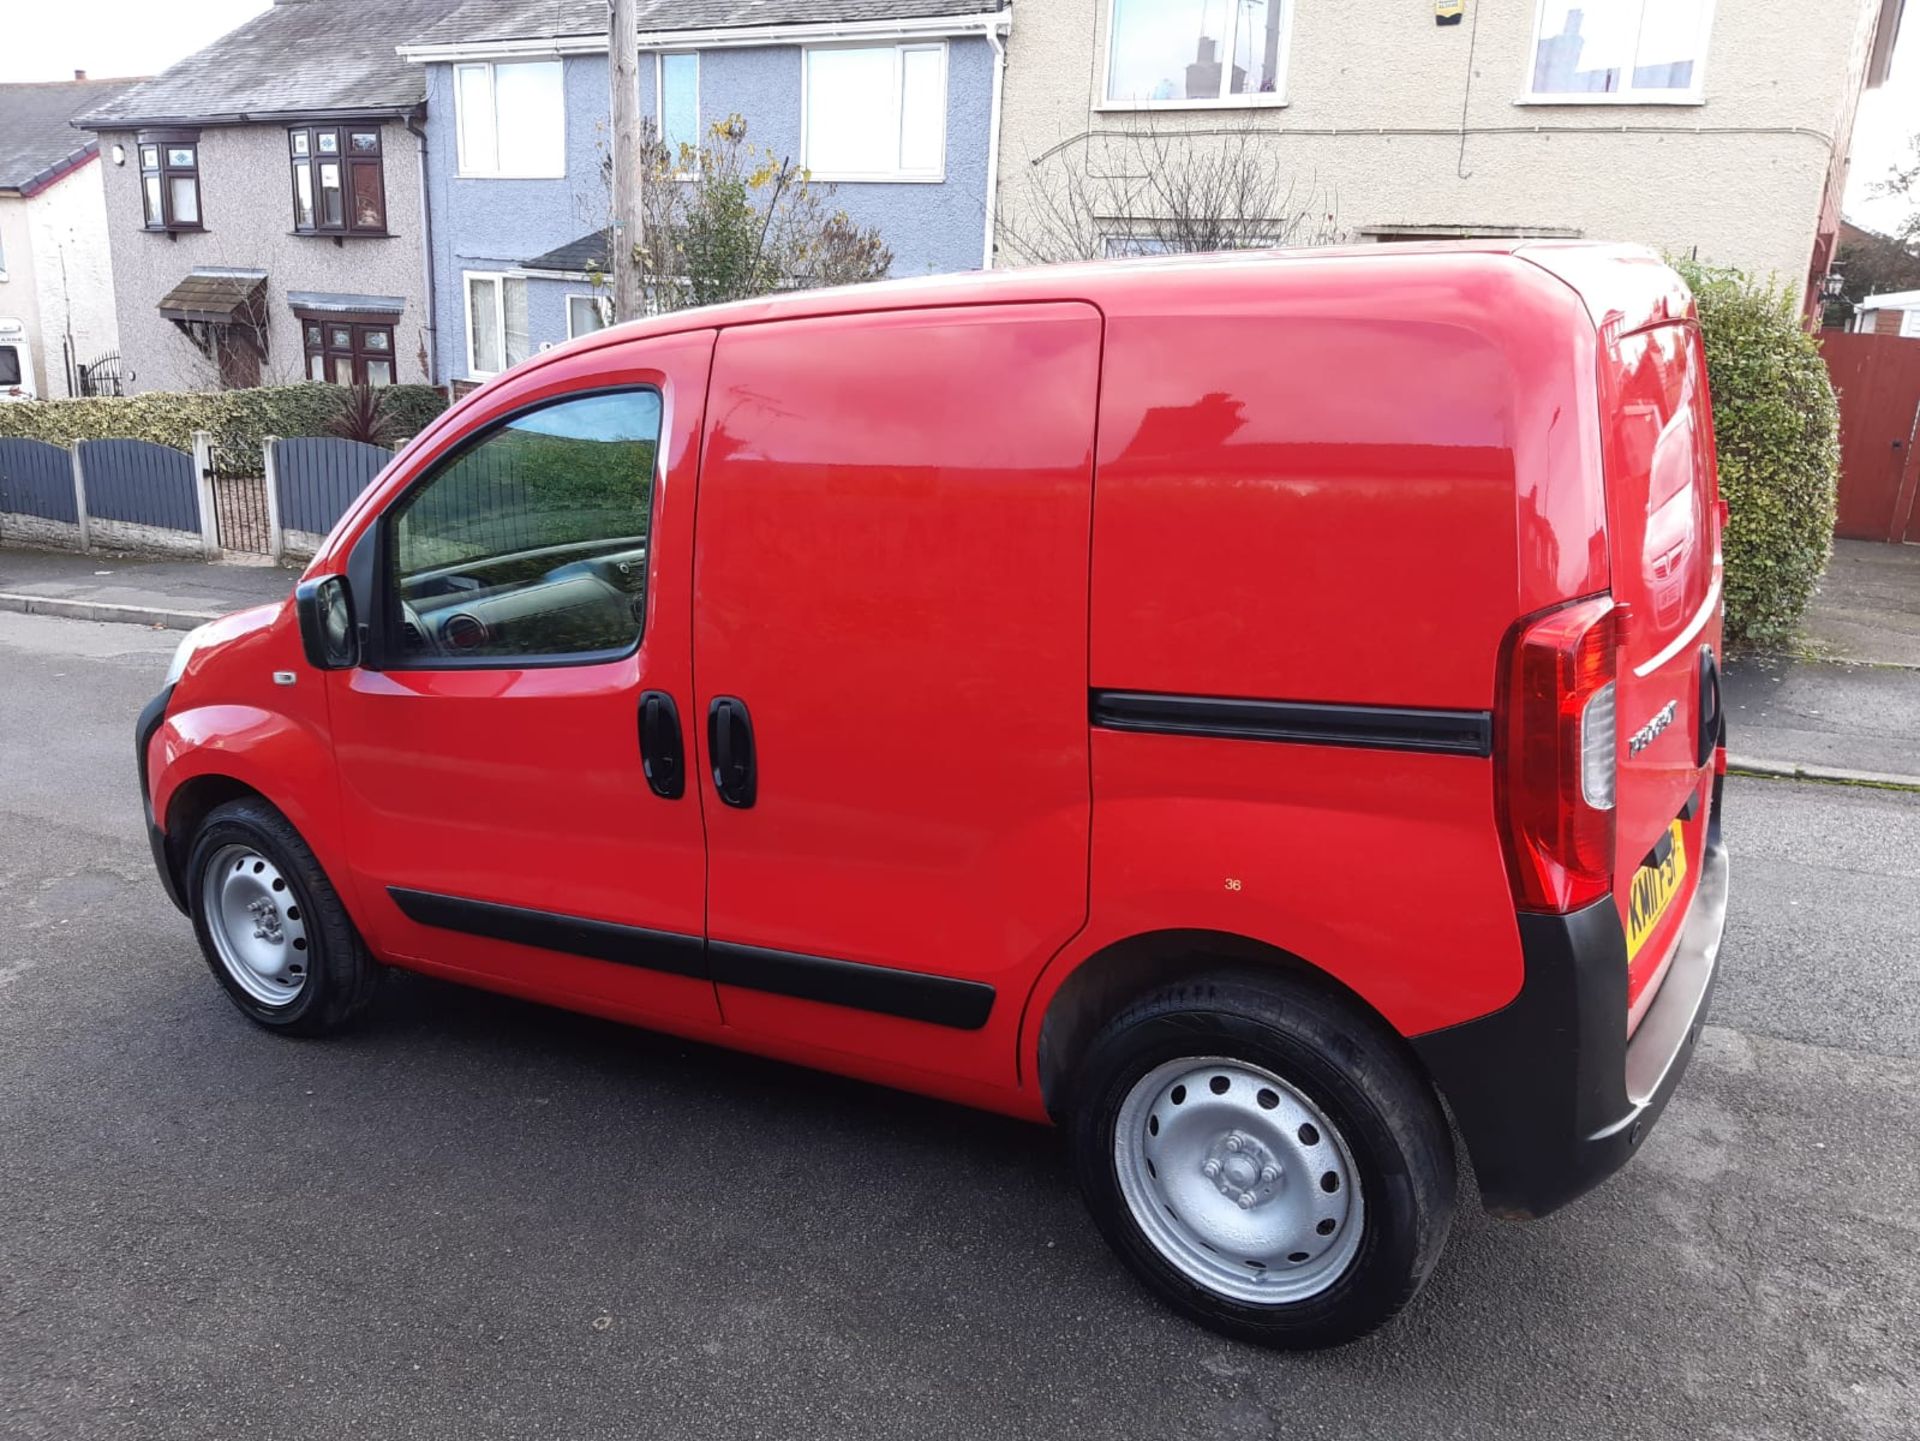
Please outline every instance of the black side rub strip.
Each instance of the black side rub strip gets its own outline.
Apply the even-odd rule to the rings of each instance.
[[[700,978],[708,977],[704,942],[699,937],[389,886],[389,894],[405,915],[421,924],[665,973]]]
[[[922,1021],[959,1030],[976,1030],[985,1025],[995,1000],[994,987],[983,983],[712,940],[708,945],[714,982]]]
[[[984,983],[725,942],[707,942],[699,937],[389,886],[389,894],[405,915],[421,924],[549,950],[965,1030],[976,1030],[985,1025],[995,1001],[995,988]]]
[[[1111,730],[1396,750],[1489,757],[1492,750],[1492,720],[1490,712],[1363,706],[1219,698],[1166,694],[1098,690],[1091,692],[1091,716],[1094,726]]]

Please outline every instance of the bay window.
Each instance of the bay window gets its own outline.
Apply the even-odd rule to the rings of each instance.
[[[359,313],[305,310],[295,306],[295,315],[301,326],[307,379],[343,385],[385,386],[395,383],[393,315],[379,312]]]
[[[386,235],[386,223],[381,130],[377,127],[299,127],[289,131],[295,233],[323,235]]]
[[[145,229],[167,232],[203,229],[201,205],[197,131],[148,131],[137,136]]]
[[[1288,33],[1292,0],[1110,0],[1105,99],[1109,106],[1191,108],[1283,103]]]

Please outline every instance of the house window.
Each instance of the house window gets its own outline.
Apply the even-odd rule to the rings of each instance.
[[[837,181],[940,180],[944,164],[947,53],[944,43],[872,47],[808,49],[805,53],[803,162],[816,179]]]
[[[356,234],[386,235],[386,224],[381,132],[378,127],[302,127],[288,131],[295,231],[301,234],[341,235]]]
[[[1111,0],[1105,101],[1116,106],[1174,107],[1259,105],[1283,103],[1291,0]]]
[[[1920,337],[1920,308],[1901,310],[1901,316],[1899,334],[1903,337]]]
[[[1701,83],[1711,18],[1711,0],[1539,0],[1528,92],[1528,99],[1568,102],[1696,103],[1702,96]]]
[[[143,132],[138,138],[145,229],[158,231],[202,230],[198,160],[198,131],[173,132]]]
[[[610,322],[610,299],[604,296],[575,294],[567,296],[567,324],[568,338],[573,339],[605,328]]]
[[[701,142],[698,99],[699,57],[697,53],[676,53],[657,56],[657,91],[659,99],[659,125],[661,137],[671,161],[682,171],[690,168],[679,163],[683,148],[698,150]]]
[[[467,272],[465,276],[469,377],[492,376],[526,359],[530,352],[527,285],[524,278],[497,273]]]
[[[559,178],[565,176],[565,119],[562,63],[555,61],[469,63],[455,66],[456,124],[459,171],[461,175],[506,178]]]
[[[378,313],[356,314],[294,310],[302,328],[307,379],[343,385],[387,386],[395,382],[393,316]]]

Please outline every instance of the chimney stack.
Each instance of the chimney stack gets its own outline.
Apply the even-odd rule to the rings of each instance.
[[[74,69],[72,78],[76,81],[85,81],[87,78],[87,72],[83,69]]]

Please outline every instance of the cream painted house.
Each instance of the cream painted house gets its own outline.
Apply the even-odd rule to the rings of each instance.
[[[1225,209],[1248,242],[1538,236],[1626,239],[1774,275],[1800,290],[1828,268],[1855,109],[1863,88],[1883,80],[1903,0],[1290,0],[1018,0],[1008,51],[997,195],[998,263],[1167,249],[1167,232],[1190,233],[1194,209]]]

